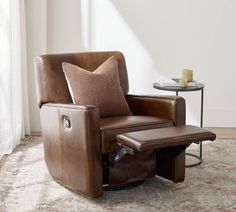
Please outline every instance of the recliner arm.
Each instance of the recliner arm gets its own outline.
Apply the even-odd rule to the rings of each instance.
[[[41,122],[44,144],[45,158],[47,166],[51,175],[60,183],[89,197],[97,197],[102,195],[103,191],[102,184],[102,157],[100,136],[99,111],[96,107],[90,106],[67,104],[57,104],[49,103],[43,105],[40,110]]]
[[[185,125],[186,111],[185,101],[183,97],[177,96],[145,96],[127,95],[126,98],[130,108],[131,112],[135,115],[143,115],[156,116],[172,120],[174,125]]]

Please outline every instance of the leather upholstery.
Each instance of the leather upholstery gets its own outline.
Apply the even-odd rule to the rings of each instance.
[[[72,101],[67,84],[62,68],[62,62],[65,62],[73,64],[89,71],[93,71],[111,56],[115,56],[118,61],[118,65],[120,82],[124,95],[128,93],[128,79],[125,61],[123,54],[120,52],[113,51],[115,52],[88,52],[78,53],[62,54],[58,54],[42,55],[35,58],[36,77],[37,85],[37,95],[39,107],[40,107],[45,103],[51,102],[52,103],[71,103]]]
[[[99,113],[97,108],[90,106],[86,106],[63,104],[44,104],[40,111],[41,119],[42,133],[44,140],[44,150],[46,163],[49,171],[55,180],[67,187],[82,193],[90,197],[96,197],[101,196],[103,192],[102,185],[102,158],[99,125]],[[68,118],[71,124],[71,128],[65,128],[63,120],[64,117]]]
[[[118,135],[117,140],[118,143],[129,147],[141,153],[157,149],[157,154],[156,171],[157,175],[158,175],[173,181],[174,182],[183,182],[185,175],[185,148],[193,142],[196,142],[208,140],[215,140],[216,136],[215,134],[209,131],[195,126],[187,125],[188,126],[183,126],[167,127],[160,129],[157,128],[143,131],[130,132]]]
[[[117,135],[123,133],[136,131],[143,130],[159,128],[164,127],[173,126],[172,121],[170,120],[152,116],[117,116],[113,117],[103,118],[100,121],[100,125],[102,144],[102,153],[105,154],[112,153],[114,150],[114,146],[117,141],[116,136]]]
[[[175,146],[186,144],[193,142],[198,142],[208,140],[215,140],[216,135],[207,130],[195,126],[187,125],[185,126],[166,127],[162,129],[156,129],[158,128],[143,131],[131,132],[121,134],[117,136],[117,141],[136,150],[141,152],[145,150],[156,149]]]
[[[176,152],[174,148],[172,147],[168,148],[165,148],[161,149],[157,152],[156,159],[156,173],[157,175],[170,180],[174,182],[175,183],[183,182],[185,178],[185,150]]]
[[[186,114],[186,107],[184,98],[183,98],[179,96],[141,96],[127,95],[127,99],[131,112],[135,115],[157,116],[158,117],[167,119],[172,120],[174,125],[183,125],[185,124]]]
[[[138,181],[147,179],[155,176],[156,172],[156,151],[155,149],[153,150],[148,150],[141,153],[136,151],[135,151],[134,155],[126,155],[119,163],[115,164],[115,166],[109,168],[109,185],[113,185],[112,186],[126,183]]]

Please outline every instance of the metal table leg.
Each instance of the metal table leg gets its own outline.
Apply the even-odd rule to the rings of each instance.
[[[203,151],[201,150],[203,150],[202,147],[202,142],[199,142],[199,156],[194,154],[188,153],[185,154],[191,157],[194,157],[198,159],[198,162],[184,166],[187,167],[192,167],[200,165],[203,161],[202,156]],[[204,93],[204,87],[201,91],[201,110],[200,125],[201,129],[203,126],[203,109]]]

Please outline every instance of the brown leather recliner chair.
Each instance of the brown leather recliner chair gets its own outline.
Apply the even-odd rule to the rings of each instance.
[[[119,162],[114,162],[114,156],[122,153],[121,147],[117,142],[116,135],[127,132],[158,128],[181,125],[185,125],[185,101],[182,97],[176,96],[140,96],[128,95],[128,80],[126,66],[124,56],[119,52],[87,52],[82,53],[43,55],[35,58],[36,71],[37,75],[37,93],[40,112],[46,164],[51,175],[56,181],[67,187],[90,197],[97,197],[102,195],[104,188],[112,188],[119,189],[123,186],[132,186],[132,183],[141,181],[158,175],[171,180],[176,183],[184,180],[185,172],[185,152],[184,150],[178,154],[168,154],[168,148],[158,150],[154,149],[141,152],[135,151],[133,155],[126,154]],[[73,104],[62,68],[62,62],[68,62],[88,70],[93,71],[106,60],[113,55],[118,59],[120,83],[123,91],[133,115],[127,116],[120,116],[104,118],[100,119],[98,107]]]

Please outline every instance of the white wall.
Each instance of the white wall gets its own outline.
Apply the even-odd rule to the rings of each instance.
[[[33,58],[38,55],[47,53],[74,52],[81,51],[81,36],[80,17],[81,19],[80,10],[80,1],[76,0],[49,0],[51,1],[43,0],[25,0],[26,8],[26,24],[27,46],[28,73],[29,89],[29,100],[30,122],[32,132],[37,132],[41,131],[39,115],[39,111],[36,98],[35,83],[35,76],[33,62]]]
[[[161,76],[174,77],[179,77],[183,68],[194,68],[194,78],[206,85],[205,94],[205,99],[204,126],[215,127],[236,127],[236,98],[234,98],[236,90],[236,85],[235,81],[236,75],[236,61],[235,57],[236,53],[236,15],[235,11],[236,5],[236,0],[197,0],[181,0],[177,1],[167,0],[151,0],[147,1],[139,0],[92,0],[91,5],[91,50],[121,50],[125,54],[129,73],[130,83],[130,92],[138,94],[163,94],[163,92],[152,89],[152,83]],[[195,93],[183,94],[187,101],[188,111],[187,109],[188,123],[195,124],[199,124],[200,102],[200,93]]]
[[[130,80],[130,92],[138,94],[173,94],[152,89],[152,83],[161,76],[174,77],[180,76],[181,68],[194,68],[194,78],[206,84],[205,95],[205,112],[204,125],[214,127],[236,127],[236,103],[234,96],[236,89],[234,81],[236,77],[235,71],[236,67],[235,55],[236,51],[236,15],[235,11],[236,1],[232,0],[197,0],[181,0],[177,1],[167,0],[150,0],[146,1],[140,0],[83,0],[82,15],[82,28],[81,22],[80,0],[26,0],[26,17],[28,66],[30,122],[32,131],[40,131],[40,124],[35,92],[35,84],[33,64],[33,57],[40,54],[64,52],[72,52],[85,50],[119,50],[125,53]],[[187,99],[187,109],[188,123],[199,124],[200,93],[196,92],[182,95]],[[84,38],[81,43],[81,32]]]
[[[47,15],[47,47],[48,53],[58,53],[73,52],[81,50],[81,23],[80,0],[48,0]]]
[[[47,51],[47,27],[46,29],[47,23],[47,0],[26,0],[25,3],[26,9],[25,7],[26,15],[26,36],[27,52],[28,84],[29,109],[30,127],[33,132],[41,130],[39,115],[39,110],[36,98],[35,83],[35,74],[34,70],[33,59],[36,55],[43,54]]]

